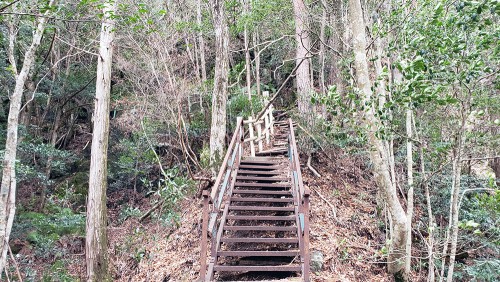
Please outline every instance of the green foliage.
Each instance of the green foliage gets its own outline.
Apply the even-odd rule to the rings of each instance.
[[[81,280],[77,278],[72,276],[68,273],[68,272],[66,268],[67,263],[65,261],[61,260],[57,260],[51,265],[49,269],[44,272],[43,275],[42,281],[45,282],[77,282]]]
[[[474,260],[472,265],[468,265],[465,267],[465,271],[470,278],[469,282],[470,281],[475,281],[473,282],[480,281],[489,282],[500,281],[500,260],[496,259],[492,259],[490,260]]]
[[[46,258],[52,256],[61,257],[66,250],[57,247],[55,243],[63,236],[83,236],[85,227],[85,215],[74,213],[71,209],[52,206],[52,213],[48,214],[33,212],[22,212],[16,217],[13,229],[13,238],[26,239],[35,247],[35,252],[37,256]]]
[[[195,186],[193,180],[180,174],[178,168],[173,168],[166,171],[165,177],[160,179],[157,185],[157,190],[154,192],[164,201],[163,208],[160,212],[155,212],[152,217],[155,218],[166,225],[171,225],[180,226],[180,220],[178,207],[178,203],[183,199],[185,195],[193,191]]]
[[[210,149],[208,146],[204,146],[201,151],[200,154],[200,163],[201,167],[205,169],[209,169],[210,167]]]
[[[257,114],[263,107],[263,103],[262,98],[255,95],[252,95],[251,101],[248,100],[248,94],[246,94],[243,89],[240,94],[231,95],[227,105],[227,110],[229,118],[229,122],[230,121],[235,123],[236,117],[241,117],[248,118],[249,116]]]
[[[136,207],[125,206],[125,208],[122,208],[118,217],[118,221],[121,223],[122,223],[129,218],[132,217],[138,218],[139,217],[143,214],[142,213],[140,209]]]
[[[120,138],[117,144],[112,147],[111,152],[111,156],[109,166],[109,185],[111,188],[118,189],[130,188],[140,184],[139,179],[147,177],[155,168],[156,159],[154,153],[150,148],[147,140],[142,131],[138,133],[134,134],[129,138]],[[148,136],[157,129],[152,125],[149,127],[145,124]]]

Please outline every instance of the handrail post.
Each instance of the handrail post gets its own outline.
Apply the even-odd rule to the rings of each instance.
[[[200,261],[200,281],[201,281],[205,280],[207,267],[206,261],[207,259],[208,228],[208,224],[209,212],[208,213],[209,205],[209,191],[207,190],[203,190],[203,205],[202,228],[202,239],[200,251],[201,252]]]
[[[250,116],[248,125],[249,127],[250,145],[251,156],[254,157],[255,157],[255,152],[254,135],[254,131],[253,124],[254,120],[253,120],[252,116]]]
[[[273,114],[274,110],[274,106],[271,104],[269,107],[269,118],[270,128],[270,132],[273,136],[274,134],[274,118]]]
[[[256,124],[257,130],[257,135],[259,153],[263,151],[263,147],[262,136],[262,127],[260,122],[257,122]]]
[[[266,143],[268,146],[270,142],[270,125],[268,112],[266,112],[265,116],[264,114],[265,127]]]
[[[310,193],[309,189],[306,188],[304,192],[303,199],[304,226],[303,235],[304,260],[304,269],[303,273],[304,281],[308,282],[309,280],[310,282],[310,268],[309,241],[309,217]]]

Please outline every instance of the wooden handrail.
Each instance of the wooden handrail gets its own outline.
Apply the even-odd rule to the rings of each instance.
[[[237,117],[237,123],[231,142],[229,146],[222,164],[220,168],[218,176],[214,185],[211,192],[210,197],[211,201],[213,202],[216,198],[222,178],[225,173],[227,169],[227,165],[229,158],[232,154],[237,142],[238,136],[239,136],[241,140],[240,131],[240,129],[242,125],[243,118],[241,117]]]
[[[298,211],[297,224],[301,232],[299,232],[299,246],[302,258],[301,262],[302,266],[302,276],[303,281],[310,281],[310,275],[309,262],[310,260],[309,253],[309,200],[310,192],[308,188],[304,187],[302,177],[299,158],[292,119],[289,119],[289,143],[290,165],[292,172],[292,189],[294,189],[298,199]]]
[[[292,151],[292,155],[293,157],[292,161],[294,165],[293,169],[296,171],[298,180],[297,186],[299,194],[299,200],[303,201],[302,200],[303,197],[306,193],[306,188],[304,188],[301,174],[299,158],[296,146],[296,142],[295,137],[293,123],[292,119],[289,119],[290,135],[290,147]],[[307,195],[311,194],[309,193],[311,192],[307,191]]]

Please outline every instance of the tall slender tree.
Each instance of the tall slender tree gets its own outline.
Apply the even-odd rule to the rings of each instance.
[[[370,152],[370,158],[373,164],[375,173],[383,196],[387,204],[393,223],[393,229],[389,251],[388,262],[388,268],[389,272],[394,274],[400,272],[404,265],[405,250],[408,228],[406,214],[398,198],[395,184],[391,177],[390,168],[390,157],[387,150],[388,146],[383,139],[381,140],[377,131],[383,126],[380,120],[375,114],[375,110],[373,100],[372,84],[370,79],[366,51],[366,45],[365,24],[360,0],[349,0],[349,13],[351,24],[353,39],[353,49],[355,57],[355,64],[357,84],[359,90],[362,98],[362,104],[365,105],[363,122],[367,129],[368,141],[371,147]]]
[[[35,61],[36,52],[40,44],[46,25],[48,18],[53,10],[48,8],[41,17],[37,20],[37,24],[34,30],[32,41],[25,53],[21,70],[15,74],[16,81],[14,91],[10,98],[10,103],[7,127],[7,133],[4,158],[3,163],[2,179],[0,193],[0,276],[6,265],[10,234],[13,224],[16,206],[16,189],[17,187],[15,165],[17,152],[19,119],[24,88],[29,76],[30,71]],[[49,7],[54,7],[56,0],[51,0],[48,4]],[[11,64],[15,64],[15,60],[12,55],[9,59]],[[13,51],[14,46],[9,46]],[[13,65],[13,70],[16,70],[15,65]]]
[[[224,147],[226,131],[226,113],[227,93],[228,83],[229,61],[229,35],[228,28],[225,17],[225,9],[223,0],[210,0],[213,18],[215,34],[215,53],[216,51],[214,85],[212,97],[212,116],[210,140],[210,148],[211,164],[222,158]]]
[[[311,72],[311,66],[309,57],[310,55],[311,42],[309,34],[308,14],[303,0],[293,0],[294,15],[295,23],[295,33],[297,47],[296,48],[296,64],[299,65],[296,72],[296,80],[298,100],[298,108],[301,115],[311,122],[311,93],[312,89]]]
[[[110,98],[112,63],[113,45],[115,30],[115,25],[114,16],[116,11],[117,5],[116,1],[103,2],[103,19],[101,28],[97,70],[95,106],[94,113],[90,171],[89,174],[89,187],[87,209],[86,232],[86,249],[87,281],[110,281],[110,277],[108,272],[107,233],[107,215],[106,200],[107,178],[107,153],[108,149]]]

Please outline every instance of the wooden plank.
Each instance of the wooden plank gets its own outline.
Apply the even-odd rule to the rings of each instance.
[[[271,266],[236,266],[238,265],[230,266],[226,266],[218,265],[213,267],[215,271],[228,272],[242,272],[251,271],[274,272],[300,272],[301,270],[301,266],[293,265]]]
[[[294,243],[298,243],[298,238],[241,238],[235,237],[237,238],[223,238],[221,241],[224,243]]]
[[[238,170],[238,175],[246,174],[261,175],[281,175],[285,173],[285,172],[280,170],[270,171],[264,171],[246,170]]]
[[[272,207],[254,206],[229,206],[229,210],[236,211],[294,211],[294,207]]]
[[[263,198],[245,197],[246,198],[238,197],[231,197],[231,201],[234,202],[264,202],[283,203],[289,203],[293,202],[293,198]]]
[[[276,177],[258,176],[243,176],[239,175],[235,178],[238,180],[257,181],[267,181],[267,182],[271,181],[278,182],[287,181],[290,179],[287,177]]]
[[[226,226],[225,225],[224,230],[229,231],[284,231],[282,232],[291,231],[297,231],[297,227],[293,226],[284,226],[286,227],[280,226]]]
[[[217,256],[226,257],[230,256],[235,257],[248,257],[252,256],[269,257],[293,257],[298,255],[300,253],[297,251],[220,251]]]
[[[291,184],[289,183],[256,183],[240,182],[236,182],[235,185],[235,187],[255,187],[262,188],[266,187],[271,188],[287,188],[291,187]]]
[[[227,216],[228,221],[229,220],[246,220],[265,221],[292,221],[296,220],[296,216],[295,215],[287,216],[238,216],[231,215]]]
[[[256,159],[249,160],[247,159],[243,159],[241,162],[241,164],[250,165],[279,165],[280,162],[284,162],[282,158],[276,158],[272,160],[263,158],[262,160]]]
[[[233,189],[233,194],[245,194],[264,195],[285,195],[292,196],[291,191],[281,191],[263,190],[246,190],[240,189],[242,190],[236,189],[234,191]]]
[[[269,166],[261,165],[240,165],[240,168],[245,169],[252,169],[269,170],[274,170],[281,169],[285,168],[283,166],[273,165]]]

